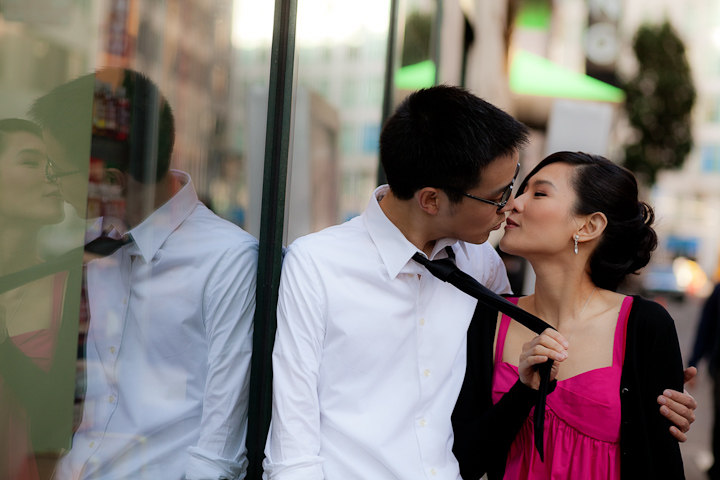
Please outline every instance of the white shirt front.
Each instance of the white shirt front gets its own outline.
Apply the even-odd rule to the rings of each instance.
[[[258,243],[252,236],[210,212],[198,199],[189,177],[181,172],[173,172],[184,185],[179,192],[129,233],[134,241],[108,257],[91,261],[87,267],[90,320],[87,342],[87,385],[82,422],[73,439],[72,449],[61,461],[55,477],[61,479],[193,479],[244,478],[247,461],[245,447]]]
[[[271,429],[265,451],[264,472],[269,479],[326,479],[335,480],[368,479],[460,479],[458,466],[452,453],[453,437],[450,417],[464,378],[466,362],[466,333],[477,301],[426,272],[410,258],[418,251],[382,212],[376,197],[382,196],[388,187],[380,187],[374,194],[364,214],[345,223],[299,239],[289,247],[282,270],[278,308],[278,324],[273,357],[273,404]],[[497,293],[511,292],[504,265],[492,247],[447,239],[438,241],[430,258],[444,258],[446,246],[453,245],[458,266]]]

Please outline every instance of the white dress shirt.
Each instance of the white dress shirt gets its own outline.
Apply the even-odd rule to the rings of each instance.
[[[172,171],[184,186],[173,198],[128,232],[134,241],[107,257],[89,262],[87,269],[90,321],[87,339],[87,390],[83,406],[83,417],[69,453],[61,461],[55,476],[60,479],[243,479],[247,465],[245,442],[246,436],[258,242],[250,235],[209,211],[198,199],[189,177],[182,172]]]
[[[273,358],[274,382],[272,420],[264,464],[266,479],[359,479],[460,479],[458,465],[452,451],[453,439],[451,415],[464,378],[466,362],[466,333],[477,301],[428,273],[410,257],[418,250],[383,213],[376,199],[387,191],[387,187],[378,188],[362,216],[296,240],[289,248],[283,264],[278,307],[278,323]],[[453,244],[458,266],[498,293],[511,292],[504,265],[490,244],[473,245],[450,239],[437,241],[430,259],[446,257],[445,247]]]

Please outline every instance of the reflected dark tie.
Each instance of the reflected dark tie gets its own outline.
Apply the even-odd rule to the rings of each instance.
[[[123,246],[133,242],[132,236],[129,234],[125,234],[121,238],[117,239],[104,235],[97,238],[85,245],[85,252],[102,256],[107,256],[111,255],[116,251]]]
[[[529,329],[538,334],[548,328],[554,328],[539,318],[523,310],[484,286],[472,277],[459,269],[454,262],[454,253],[451,248],[447,247],[448,258],[431,261],[419,253],[415,253],[412,258],[417,262],[425,266],[428,271],[440,280],[451,284],[460,290],[492,308],[504,313]],[[543,440],[544,418],[546,400],[549,384],[550,371],[553,363],[551,359],[539,366],[540,379],[539,394],[535,408],[533,421],[534,425],[534,443],[542,461],[544,461],[544,444]]]

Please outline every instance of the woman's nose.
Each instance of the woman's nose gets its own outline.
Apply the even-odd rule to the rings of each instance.
[[[524,207],[524,202],[526,198],[526,194],[522,194],[520,195],[519,195],[513,199],[512,211],[521,211]]]

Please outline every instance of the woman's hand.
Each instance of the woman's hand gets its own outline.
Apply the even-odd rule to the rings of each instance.
[[[536,390],[539,388],[540,380],[540,376],[535,366],[543,363],[550,359],[554,360],[550,378],[551,381],[555,379],[559,368],[559,363],[568,358],[567,349],[570,346],[563,336],[558,331],[551,329],[546,329],[531,341],[524,344],[518,367],[520,380],[524,384]]]

